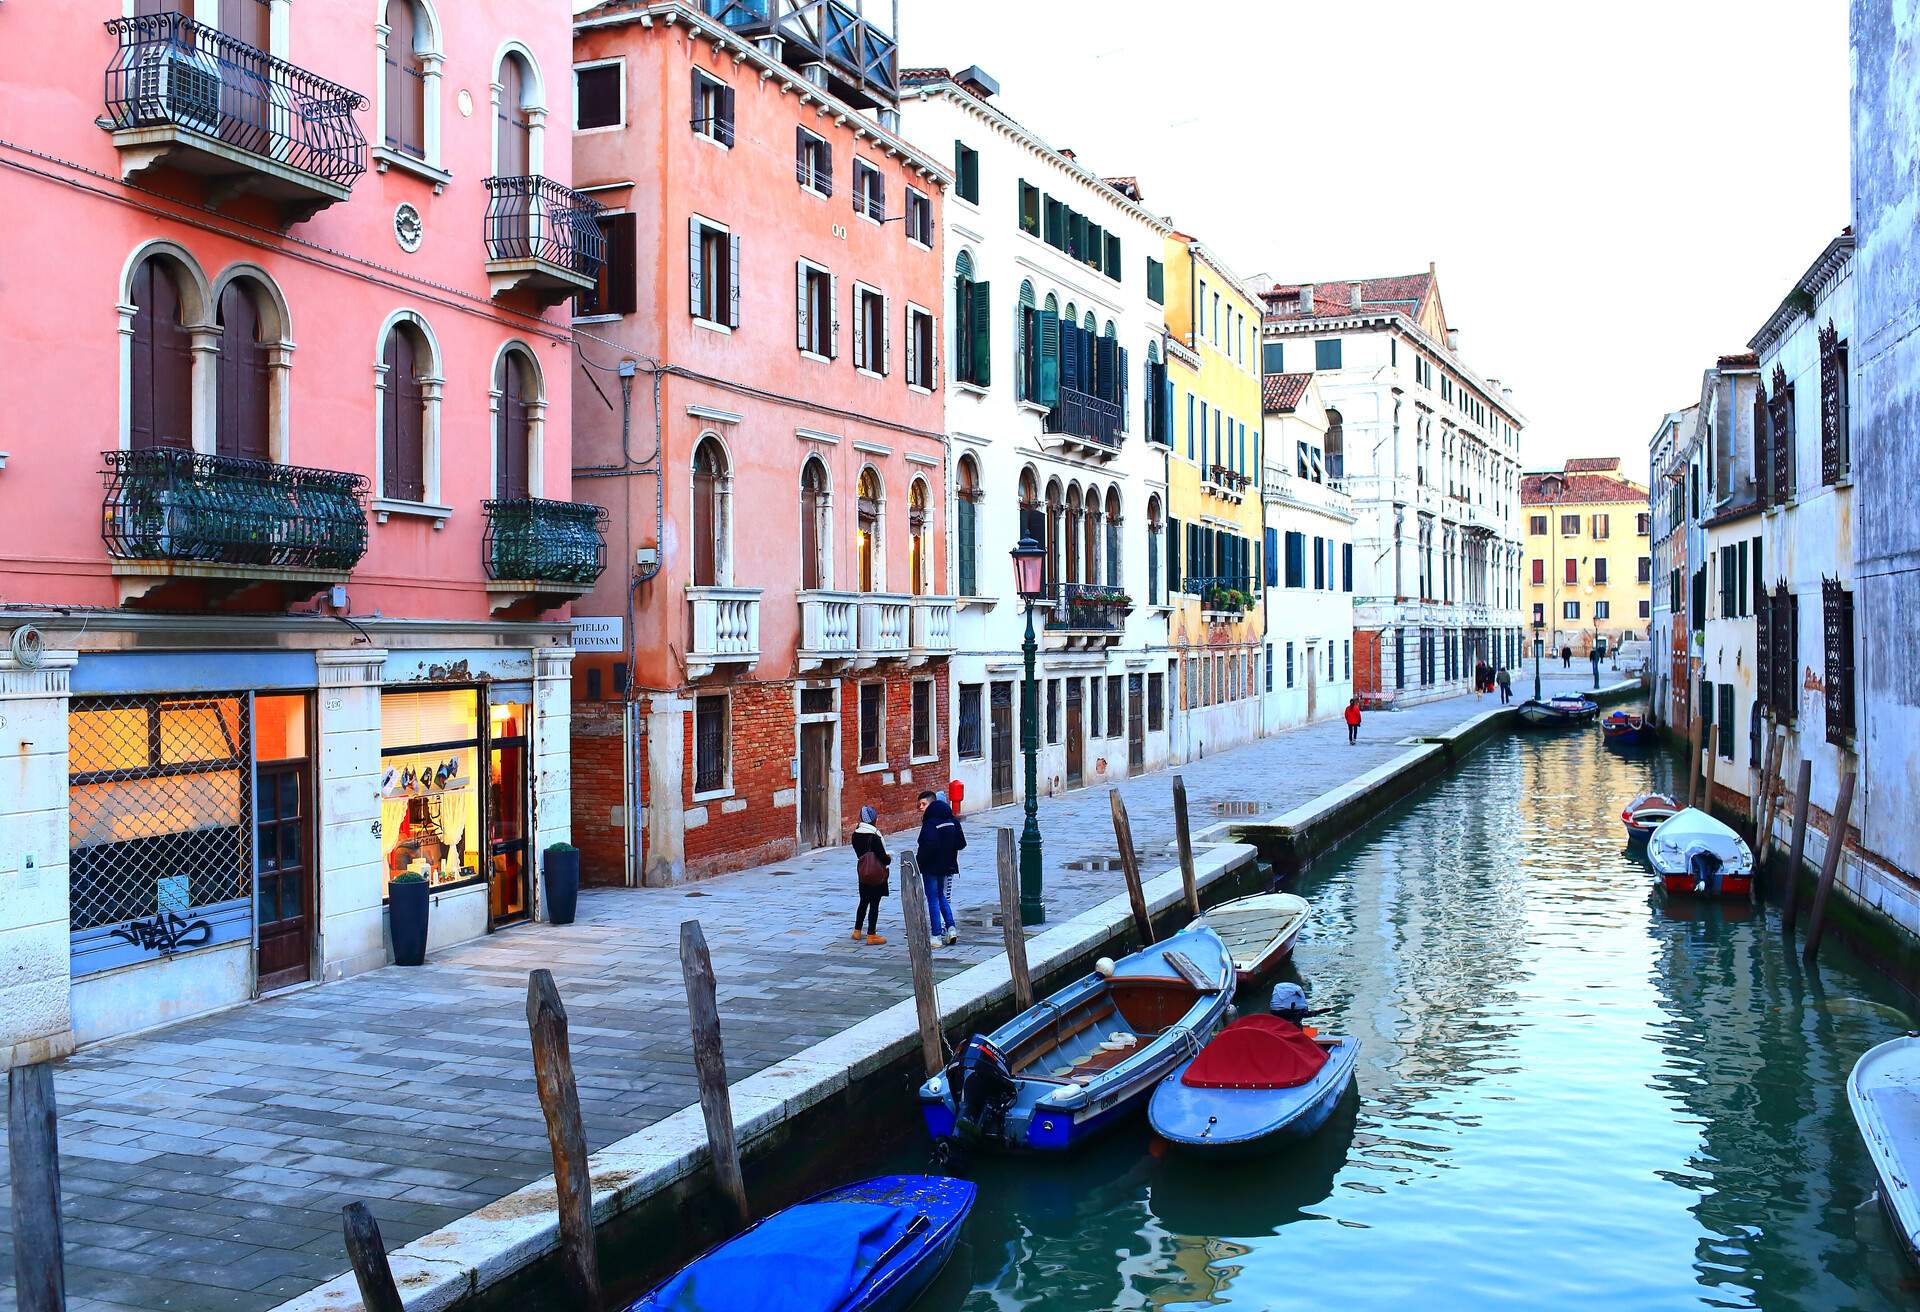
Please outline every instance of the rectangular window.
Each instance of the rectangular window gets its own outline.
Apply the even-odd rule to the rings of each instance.
[[[980,195],[979,170],[979,153],[956,139],[955,144],[955,190],[962,199],[978,204]]]
[[[1123,675],[1108,675],[1107,684],[1107,729],[1109,736],[1117,737],[1123,735],[1125,728],[1124,695],[1124,686]]]
[[[1104,235],[1104,258],[1103,272],[1110,278],[1119,282],[1122,278],[1122,245],[1120,237],[1111,232]]]
[[[1035,236],[1039,236],[1041,231],[1041,196],[1037,187],[1021,179],[1018,184],[1019,212],[1019,223],[1021,230]]]
[[[886,218],[884,177],[877,168],[867,161],[856,157],[853,163],[853,189],[852,204],[856,213],[877,224]]]
[[[1147,297],[1153,304],[1163,304],[1165,296],[1164,287],[1164,266],[1162,261],[1147,256],[1146,265]]]
[[[739,326],[739,298],[736,274],[740,246],[739,238],[718,225],[696,217],[690,220],[689,298],[691,312],[696,319],[730,328]]]
[[[832,143],[796,125],[796,178],[803,187],[822,197],[831,197],[833,190]]]
[[[935,341],[934,320],[931,314],[917,307],[908,306],[906,318],[907,340],[906,381],[911,385],[932,391],[935,384]]]
[[[1153,672],[1148,675],[1148,730],[1157,732],[1164,729],[1165,717],[1165,675],[1160,672]]]
[[[729,149],[734,141],[734,92],[730,86],[696,68],[692,73],[692,128],[695,133]]]
[[[1579,536],[1581,524],[1580,518],[1577,514],[1571,515],[1562,514],[1560,521],[1560,531],[1562,536],[1575,537]]]
[[[1576,601],[1568,601],[1563,604],[1563,618],[1569,620],[1578,620],[1580,616],[1580,603]]]
[[[1569,557],[1564,563],[1564,581],[1570,585],[1578,582],[1578,561]]]
[[[1299,531],[1288,531],[1285,536],[1285,563],[1284,586],[1291,588],[1304,588],[1305,572],[1305,534]]]
[[[1046,740],[1049,745],[1059,744],[1059,720],[1061,680],[1056,678],[1047,680],[1046,724]]]
[[[1286,642],[1285,647],[1285,687],[1289,689],[1293,688],[1295,684],[1295,651],[1293,642]]]
[[[1650,532],[1650,515],[1644,512],[1636,514],[1636,531],[1638,536],[1648,536]]]
[[[1638,617],[1644,620],[1650,618],[1651,604],[1649,600],[1645,599],[1641,599],[1638,603]]]
[[[1718,740],[1721,757],[1731,762],[1735,757],[1736,738],[1734,712],[1734,686],[1728,682],[1717,685],[1718,701]]]
[[[1335,338],[1315,341],[1315,370],[1336,370],[1342,368],[1342,339]]]
[[[856,367],[883,375],[887,373],[889,330],[886,316],[888,299],[875,289],[856,285],[854,291],[854,363]]]
[[[859,760],[861,767],[885,764],[885,726],[884,722],[886,685],[880,683],[862,683],[859,694]]]
[[[1279,374],[1285,372],[1284,359],[1284,343],[1280,341],[1269,341],[1262,344],[1262,369],[1265,374]]]
[[[1595,601],[1593,618],[1597,621],[1602,621],[1610,619],[1610,602],[1606,600]]]
[[[980,759],[983,755],[982,717],[983,713],[983,685],[978,683],[962,683],[959,688],[959,700],[956,736],[956,754],[963,759]]]
[[[1596,557],[1593,561],[1593,582],[1597,585],[1604,585],[1608,583],[1608,559],[1604,557]]]
[[[1088,736],[1092,739],[1103,738],[1102,711],[1103,703],[1101,691],[1102,676],[1091,677],[1088,704]]]
[[[1547,517],[1543,515],[1529,516],[1529,534],[1534,535],[1545,535],[1547,531]]]
[[[926,195],[909,186],[905,193],[905,228],[908,239],[924,247],[931,248],[933,241],[933,230],[930,199]]]
[[[1343,543],[1341,548],[1342,556],[1342,591],[1349,593],[1354,592],[1353,547],[1352,543]]]
[[[1264,691],[1270,693],[1274,690],[1274,649],[1273,644],[1269,642],[1266,646],[1265,655],[1265,678]]]
[[[1315,590],[1324,590],[1326,586],[1326,571],[1325,567],[1326,557],[1324,547],[1325,539],[1316,535],[1313,540],[1313,586]]]
[[[1857,715],[1854,652],[1854,595],[1836,580],[1826,579],[1823,583],[1824,686],[1826,702],[1826,736],[1828,743],[1849,747],[1855,732]]]
[[[802,260],[798,265],[797,310],[797,341],[799,349],[824,358],[834,358],[837,354],[837,329],[833,277],[828,271]]]
[[[605,257],[593,289],[576,297],[575,316],[580,317],[633,314],[637,303],[637,216],[631,213],[601,214],[596,219],[603,238]]]
[[[728,786],[729,744],[728,699],[726,695],[710,695],[697,698],[695,713],[695,767],[694,790],[696,795],[725,791]]]
[[[621,126],[624,121],[623,62],[616,61],[577,68],[575,72],[576,88],[576,130],[586,130]]]
[[[1650,557],[1637,557],[1637,582],[1643,584],[1651,583],[1652,575],[1652,562]]]
[[[1594,540],[1606,540],[1610,534],[1610,516],[1605,514],[1594,514],[1592,518],[1592,536]]]
[[[935,687],[931,680],[915,680],[912,686],[911,754],[916,759],[926,759],[934,756],[934,699]]]

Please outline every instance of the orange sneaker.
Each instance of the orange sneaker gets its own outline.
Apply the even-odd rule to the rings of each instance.
[[[851,935],[851,939],[856,942],[859,942],[863,936],[861,932],[856,928]]]
[[[867,934],[865,940],[868,945],[876,945],[883,944],[887,941],[885,937],[877,934]]]

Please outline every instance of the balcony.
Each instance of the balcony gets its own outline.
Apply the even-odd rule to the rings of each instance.
[[[820,590],[805,590],[797,594],[801,612],[801,635],[798,664],[802,672],[818,669],[830,663],[852,661],[858,653],[859,633],[859,605],[863,594]]]
[[[1214,495],[1237,504],[1243,501],[1247,490],[1253,481],[1251,477],[1226,466],[1215,464],[1208,471],[1202,486]]]
[[[483,221],[486,267],[492,296],[518,294],[545,308],[594,287],[605,260],[604,237],[596,219],[602,207],[588,198],[544,176],[487,177],[488,204]]]
[[[1352,524],[1355,519],[1346,481],[1318,483],[1274,466],[1267,466],[1261,497],[1266,504],[1289,506],[1312,511]]]
[[[858,622],[859,650],[855,664],[857,668],[870,667],[882,659],[905,658],[909,653],[913,598],[903,595],[865,594],[860,597]]]
[[[688,586],[689,637],[686,661],[687,678],[696,679],[712,673],[723,664],[737,666],[741,673],[752,669],[759,658],[760,589],[710,586]]]
[[[105,25],[119,42],[105,73],[106,124],[121,155],[122,178],[129,180],[159,165],[210,179],[209,202],[217,206],[236,194],[258,194],[276,203],[289,226],[347,198],[366,165],[366,143],[354,115],[368,104],[364,95],[332,83],[173,11],[114,20]]]
[[[1247,612],[1254,604],[1253,580],[1247,576],[1201,576],[1188,578],[1183,585],[1183,590],[1199,598],[1203,618],[1212,623],[1234,623],[1244,619]]]
[[[956,601],[953,597],[915,596],[912,603],[910,653],[918,664],[929,659],[951,655],[956,649],[953,630]]]
[[[368,482],[360,475],[166,448],[105,452],[107,482],[102,533],[124,605],[177,582],[193,579],[203,594],[216,598],[259,585],[272,585],[280,607],[345,581],[366,550],[369,535],[364,511]]]
[[[1132,609],[1132,600],[1120,587],[1089,583],[1053,584],[1058,600],[1051,608],[1045,623],[1047,633],[1064,636],[1068,646],[1110,646],[1123,636],[1126,620]]]
[[[1122,411],[1117,403],[1062,384],[1059,388],[1059,400],[1046,416],[1044,431],[1062,437],[1096,460],[1110,460],[1119,453],[1122,443]]]
[[[898,58],[896,41],[855,8],[836,0],[700,0],[700,8],[710,17],[749,38],[776,37],[783,43],[782,59],[799,70],[816,63],[825,71],[825,89],[861,108],[891,107],[898,102]]]
[[[601,506],[528,497],[484,501],[483,562],[495,614],[526,603],[536,610],[550,608],[590,591],[604,569],[607,513]]]

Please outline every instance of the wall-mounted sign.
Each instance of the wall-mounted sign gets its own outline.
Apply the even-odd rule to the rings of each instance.
[[[624,650],[624,616],[599,617],[575,616],[572,621],[572,644],[577,652],[619,652]]]

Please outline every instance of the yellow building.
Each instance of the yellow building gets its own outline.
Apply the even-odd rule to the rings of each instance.
[[[1563,470],[1527,474],[1523,479],[1521,504],[1525,523],[1525,600],[1532,633],[1545,638],[1549,657],[1567,647],[1582,658],[1595,647],[1608,652],[1627,639],[1647,639],[1651,616],[1651,550],[1648,488],[1622,476],[1617,458],[1570,459]]]
[[[1261,300],[1197,240],[1176,231],[1166,240],[1164,269],[1157,275],[1163,295],[1170,414],[1167,485],[1170,583],[1169,648],[1176,669],[1172,744],[1173,760],[1180,761],[1251,739],[1261,733],[1263,560],[1261,483],[1262,401],[1260,352]]]

